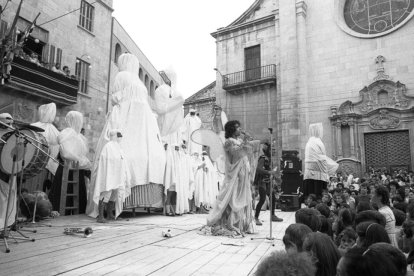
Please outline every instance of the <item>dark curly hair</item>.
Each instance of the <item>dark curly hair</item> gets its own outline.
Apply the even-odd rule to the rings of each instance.
[[[376,196],[380,196],[381,198],[381,203],[385,205],[389,205],[389,192],[387,188],[381,185],[375,189],[375,192]]]
[[[238,126],[240,126],[240,122],[236,120],[232,120],[227,122],[224,127],[225,131],[225,138],[227,139],[233,136],[234,132],[236,131]]]

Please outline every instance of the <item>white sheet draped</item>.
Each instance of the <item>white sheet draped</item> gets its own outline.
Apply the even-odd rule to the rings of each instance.
[[[48,144],[49,148],[49,153],[52,157],[56,159],[59,152],[59,148],[58,139],[59,132],[53,124],[56,114],[56,107],[55,103],[48,103],[50,104],[41,105],[38,110],[39,121],[31,125],[39,127],[46,131],[39,133],[44,136]],[[58,163],[49,158],[48,164],[47,162],[46,168],[54,175],[58,167]]]

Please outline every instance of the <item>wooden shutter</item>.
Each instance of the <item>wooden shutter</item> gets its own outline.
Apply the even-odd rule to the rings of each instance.
[[[54,45],[50,45],[50,49],[49,62],[49,67],[52,68],[55,64],[55,47]]]
[[[47,44],[43,46],[42,53],[42,60],[44,63],[48,63],[49,61],[49,53],[50,49],[48,48],[50,48],[48,44]]]
[[[245,63],[246,77],[246,81],[250,80],[259,79],[260,77],[261,58],[260,53],[260,45],[256,45],[256,46],[245,48]]]
[[[3,39],[6,34],[7,30],[8,24],[6,21],[2,20],[1,19],[0,32],[0,38]]]
[[[62,60],[62,49],[58,48],[57,47],[56,62],[56,63],[60,63],[61,67],[62,70],[63,66],[61,62]]]

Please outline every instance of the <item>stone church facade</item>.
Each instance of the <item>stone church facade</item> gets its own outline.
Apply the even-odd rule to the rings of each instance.
[[[372,1],[368,0],[299,0],[295,1],[255,0],[251,7],[231,24],[212,33],[217,45],[217,74],[215,92],[215,101],[227,114],[230,119],[238,119],[246,130],[259,139],[268,139],[268,127],[274,128],[274,142],[277,146],[276,154],[280,157],[283,150],[296,150],[303,160],[305,145],[308,139],[308,126],[312,123],[322,122],[324,129],[323,139],[329,156],[340,163],[341,170],[360,174],[371,168],[377,168],[414,170],[414,19],[413,1],[397,0]]]

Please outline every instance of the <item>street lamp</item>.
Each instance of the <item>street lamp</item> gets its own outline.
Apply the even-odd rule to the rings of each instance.
[[[79,63],[82,58],[84,57],[88,60],[92,59],[91,58],[89,55],[85,54],[84,54],[79,58],[77,58],[76,63]],[[92,68],[92,65],[87,66],[90,68]]]
[[[215,68],[212,69],[219,73],[222,79],[223,84],[227,83],[226,82],[226,78],[227,79],[220,71],[219,69]]]

